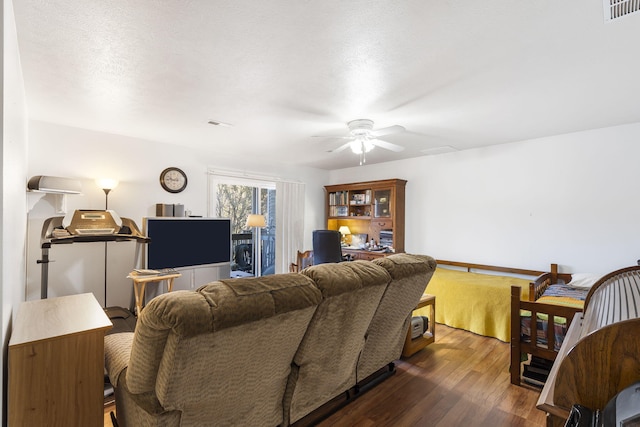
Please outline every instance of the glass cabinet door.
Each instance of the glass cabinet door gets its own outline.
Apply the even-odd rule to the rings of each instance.
[[[387,189],[385,190],[374,190],[374,217],[391,217],[390,207],[391,189]]]

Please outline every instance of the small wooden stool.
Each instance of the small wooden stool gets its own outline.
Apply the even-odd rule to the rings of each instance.
[[[126,277],[133,280],[136,309],[136,315],[139,315],[143,307],[146,284],[153,282],[160,282],[167,279],[168,288],[168,292],[172,292],[173,283],[174,279],[181,276],[181,273],[177,273],[154,275],[149,275],[139,274],[135,271],[133,271]]]
[[[415,339],[411,339],[411,325],[408,329],[402,353],[402,357],[408,357],[435,341],[435,302],[436,298],[435,295],[424,294],[421,298],[415,309],[418,309],[426,306],[430,306],[429,323],[428,330],[421,336]]]

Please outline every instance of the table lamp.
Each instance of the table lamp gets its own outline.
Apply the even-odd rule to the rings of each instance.
[[[341,233],[342,237],[342,244],[345,246],[347,246],[346,241],[346,237],[347,235],[351,235],[351,232],[348,226],[340,226],[338,231]]]

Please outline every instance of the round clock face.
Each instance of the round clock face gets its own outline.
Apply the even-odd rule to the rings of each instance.
[[[175,167],[169,167],[162,171],[160,175],[160,183],[163,188],[167,191],[173,193],[178,193],[182,191],[186,188],[187,184],[187,177],[185,173],[180,169]]]

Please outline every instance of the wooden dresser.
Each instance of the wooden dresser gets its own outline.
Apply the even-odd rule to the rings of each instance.
[[[625,388],[640,380],[640,265],[615,271],[604,276],[592,287],[586,299],[584,313],[576,314],[554,363],[548,379],[541,393],[537,407],[547,413],[547,426],[563,426],[573,404],[580,404],[594,410],[604,408],[608,401]]]
[[[9,344],[8,366],[9,400],[8,414],[10,426],[102,426],[104,422],[103,402],[104,398],[104,335],[113,325],[92,293],[82,294],[25,302],[20,305]]]

